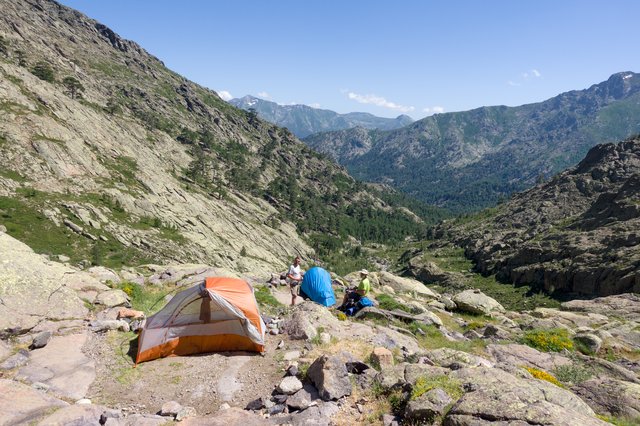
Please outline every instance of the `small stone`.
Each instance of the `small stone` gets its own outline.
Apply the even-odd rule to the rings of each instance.
[[[95,332],[103,332],[111,330],[119,330],[125,332],[130,331],[130,326],[126,321],[120,320],[94,320],[89,323],[90,329]]]
[[[280,340],[276,348],[277,349],[282,349],[284,346],[284,340]]]
[[[276,335],[280,334],[279,329],[275,328],[276,329],[270,329],[269,332],[270,335]]]
[[[183,407],[178,402],[174,401],[169,401],[163,404],[159,414],[162,416],[170,416],[175,417],[178,413]]]
[[[297,376],[299,371],[298,366],[296,365],[290,365],[286,372],[288,376]]]
[[[323,344],[329,344],[331,341],[331,336],[330,334],[326,332],[322,332],[321,334],[320,332],[320,343]]]
[[[371,356],[372,361],[376,363],[381,367],[386,366],[392,366],[394,363],[393,359],[393,355],[391,351],[383,347],[376,347],[373,352]]]
[[[300,351],[292,351],[285,353],[285,354],[283,359],[286,361],[291,361],[300,358],[301,354]]]
[[[195,417],[197,414],[195,408],[187,406],[188,407],[182,407],[178,412],[176,415],[175,420],[179,422],[188,417]]]
[[[271,400],[277,404],[282,404],[286,402],[288,398],[288,395],[277,394],[272,396]]]
[[[63,255],[59,255],[57,256],[59,261],[65,263],[70,261],[70,258],[67,256]]]
[[[265,407],[265,404],[263,398],[259,398],[249,402],[245,408],[245,410],[259,410]]]
[[[50,340],[52,336],[51,332],[47,331],[42,331],[44,332],[39,333],[34,337],[32,342],[30,346],[30,349],[38,349],[43,347],[47,345],[47,344]]]
[[[92,402],[91,400],[86,398],[83,398],[78,400],[74,403],[79,405],[86,404],[91,404]]]
[[[223,403],[222,405],[221,403],[219,410],[227,410],[231,408],[229,404],[227,403]]]
[[[273,415],[278,414],[285,412],[286,408],[286,405],[282,404],[279,404],[275,405],[269,409],[269,415]]]
[[[295,393],[299,390],[302,389],[303,385],[297,377],[293,376],[286,376],[280,383],[277,387],[277,391],[287,395],[291,395]]]
[[[144,312],[128,308],[120,308],[118,311],[117,315],[117,319],[127,318],[138,319],[142,318],[145,316]]]

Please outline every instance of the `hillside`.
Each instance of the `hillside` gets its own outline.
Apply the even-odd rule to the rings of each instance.
[[[389,131],[354,129],[312,135],[304,140],[308,145],[330,156],[345,166],[355,177],[368,181],[387,183],[427,203],[448,208],[456,212],[467,212],[494,205],[512,193],[531,187],[537,182],[576,164],[596,144],[620,140],[640,132],[640,75],[630,72],[621,72],[587,89],[567,92],[543,102],[515,107],[497,106],[479,108],[471,111],[437,114],[400,129]]]
[[[340,241],[350,236],[360,241],[401,238],[422,228],[421,221],[404,209],[394,208],[368,192],[342,169],[309,149],[285,129],[274,126],[221,100],[217,94],[176,74],[134,42],[122,39],[106,26],[50,0],[1,1],[0,32],[0,108],[3,118],[0,122],[0,223],[11,234],[42,253],[69,257],[71,261],[116,266],[167,261],[202,262],[258,274],[283,268],[296,252],[310,258],[314,252],[307,242],[317,234]],[[362,216],[378,219],[363,223]]]
[[[496,274],[499,280],[518,285],[528,285],[557,295],[568,294],[572,296],[601,296],[629,292],[640,292],[640,138],[636,137],[619,143],[599,145],[591,149],[587,155],[578,165],[527,191],[516,195],[509,201],[494,208],[473,216],[460,218],[437,227],[433,233],[434,237],[444,238],[463,247],[467,256],[475,262],[476,269],[486,275]]]
[[[378,117],[368,113],[356,112],[340,114],[330,110],[321,109],[299,104],[295,105],[280,105],[274,102],[268,101],[248,95],[243,97],[230,100],[230,104],[248,111],[252,109],[264,120],[282,127],[286,127],[300,139],[316,133],[360,127],[368,129],[393,130],[410,124],[414,121],[406,115],[400,115],[394,119]]]

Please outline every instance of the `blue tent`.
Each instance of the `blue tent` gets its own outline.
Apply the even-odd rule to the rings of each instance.
[[[332,287],[330,274],[324,269],[320,267],[313,267],[304,274],[303,280],[301,286],[301,290],[313,301],[326,306],[332,306],[337,302]]]

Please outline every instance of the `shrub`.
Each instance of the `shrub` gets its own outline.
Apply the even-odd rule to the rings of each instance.
[[[528,371],[534,378],[547,381],[559,387],[564,387],[558,380],[557,378],[550,374],[542,370],[531,367],[524,367],[524,369]]]
[[[407,312],[411,312],[410,308],[400,303],[390,296],[383,293],[376,296],[376,298],[379,303],[380,308],[383,309],[392,311],[395,310],[399,310]]]
[[[263,286],[261,287],[255,287],[254,293],[256,300],[261,307],[267,306],[278,307],[283,306],[270,292],[269,288]]]
[[[559,352],[565,349],[573,351],[574,347],[572,340],[569,338],[568,331],[564,329],[551,329],[549,330],[533,330],[526,332],[524,336],[521,340],[524,344],[528,345],[538,350],[546,352]]]
[[[54,72],[51,67],[46,61],[40,61],[36,63],[31,71],[33,74],[42,80],[47,81],[51,83],[55,81]]]
[[[569,364],[571,365],[563,365],[556,367],[553,371],[557,379],[564,383],[577,384],[581,383],[589,379],[594,375],[592,370],[579,365]]]

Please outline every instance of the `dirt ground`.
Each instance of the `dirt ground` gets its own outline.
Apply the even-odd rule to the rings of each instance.
[[[302,349],[303,342],[289,340],[287,335],[266,335],[266,351],[264,355],[246,352],[229,352],[165,358],[143,363],[134,368],[133,360],[137,349],[137,338],[134,334],[111,331],[104,334],[92,334],[83,351],[96,362],[96,379],[89,390],[88,397],[95,403],[134,412],[157,413],[165,402],[174,400],[185,406],[193,406],[199,415],[206,415],[217,411],[220,405],[225,402],[232,406],[244,408],[247,403],[257,398],[269,396],[283,377],[287,362],[283,360],[284,354],[289,351]],[[284,303],[285,299],[291,300],[287,288],[277,289],[274,295]],[[281,349],[275,348],[282,339],[285,346]]]

